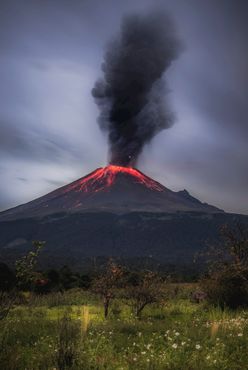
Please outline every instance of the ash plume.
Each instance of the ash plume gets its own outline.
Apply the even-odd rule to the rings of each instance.
[[[177,58],[181,48],[180,43],[175,35],[174,28],[170,19],[166,14],[154,13],[145,15],[136,14],[127,16],[123,18],[120,34],[109,43],[106,50],[102,66],[103,78],[97,81],[91,92],[100,110],[98,121],[101,128],[107,131],[109,144],[110,164],[125,166],[134,166],[145,144],[149,142],[159,131],[170,127],[173,123],[173,115],[169,109],[166,100],[167,91],[164,79],[164,74],[173,61]]]

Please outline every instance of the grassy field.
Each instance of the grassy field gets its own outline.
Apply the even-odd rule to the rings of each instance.
[[[26,303],[15,307],[4,320],[0,321],[0,369],[8,370],[71,369],[126,369],[138,369],[199,370],[210,369],[243,370],[248,369],[248,311],[231,311],[214,308],[203,303],[199,304],[193,303],[188,299],[191,286],[180,286],[175,296],[166,301],[163,306],[152,305],[145,308],[141,319],[135,318],[129,305],[119,300],[113,302],[108,320],[104,320],[102,304],[96,297],[80,290],[71,290],[63,294],[55,293],[42,296],[30,296],[26,293]]]

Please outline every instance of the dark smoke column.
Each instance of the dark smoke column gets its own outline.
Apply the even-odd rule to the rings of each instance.
[[[171,126],[173,122],[173,116],[168,109],[165,99],[166,93],[165,83],[162,78],[172,61],[176,59],[180,50],[180,43],[174,35],[174,29],[170,19],[164,14],[153,13],[145,16],[137,15],[128,16],[123,19],[120,35],[109,43],[104,58],[102,69],[104,74],[103,79],[97,81],[92,91],[93,96],[100,109],[99,123],[101,128],[108,132],[110,159],[111,164],[123,166],[133,166],[142,150],[143,146],[151,140],[158,132]]]

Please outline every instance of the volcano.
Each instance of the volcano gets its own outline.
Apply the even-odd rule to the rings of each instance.
[[[213,206],[201,202],[190,195],[186,190],[175,192],[171,190],[134,168],[111,165],[98,169],[83,177],[44,196],[25,204],[0,213],[0,260],[12,264],[16,259],[29,251],[33,240],[45,240],[46,244],[39,261],[43,268],[58,267],[66,264],[81,271],[92,267],[93,261],[111,256],[142,265],[139,261],[160,261],[157,263],[179,265],[192,264],[194,254],[206,247],[206,243],[218,241],[219,227],[224,224],[231,224],[237,220],[248,224],[248,218],[240,215],[228,214]]]
[[[198,212],[215,213],[223,211],[213,206],[201,202],[189,194],[186,190],[175,192],[170,190],[158,182],[147,176],[135,168],[110,165],[103,168],[99,168],[87,175],[42,197],[20,206],[11,209],[1,213],[0,218],[5,220],[34,217],[41,217],[62,212],[70,213],[95,212],[101,212],[105,211],[117,214],[142,211],[149,212],[169,212],[167,213],[193,211]]]

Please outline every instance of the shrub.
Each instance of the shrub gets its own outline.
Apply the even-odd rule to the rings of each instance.
[[[206,293],[209,301],[222,307],[226,306],[232,308],[243,307],[248,306],[248,231],[242,226],[238,224],[234,229],[227,226],[221,228],[222,244],[218,247],[214,247],[209,254],[211,258],[210,261],[208,275],[200,281],[201,286]]]
[[[223,308],[226,306],[235,309],[235,308],[248,306],[248,285],[247,281],[248,275],[248,269],[241,274],[234,266],[230,265],[214,273],[213,275],[206,278],[201,281],[201,285],[203,289],[207,294],[208,300],[212,303],[218,305]]]

